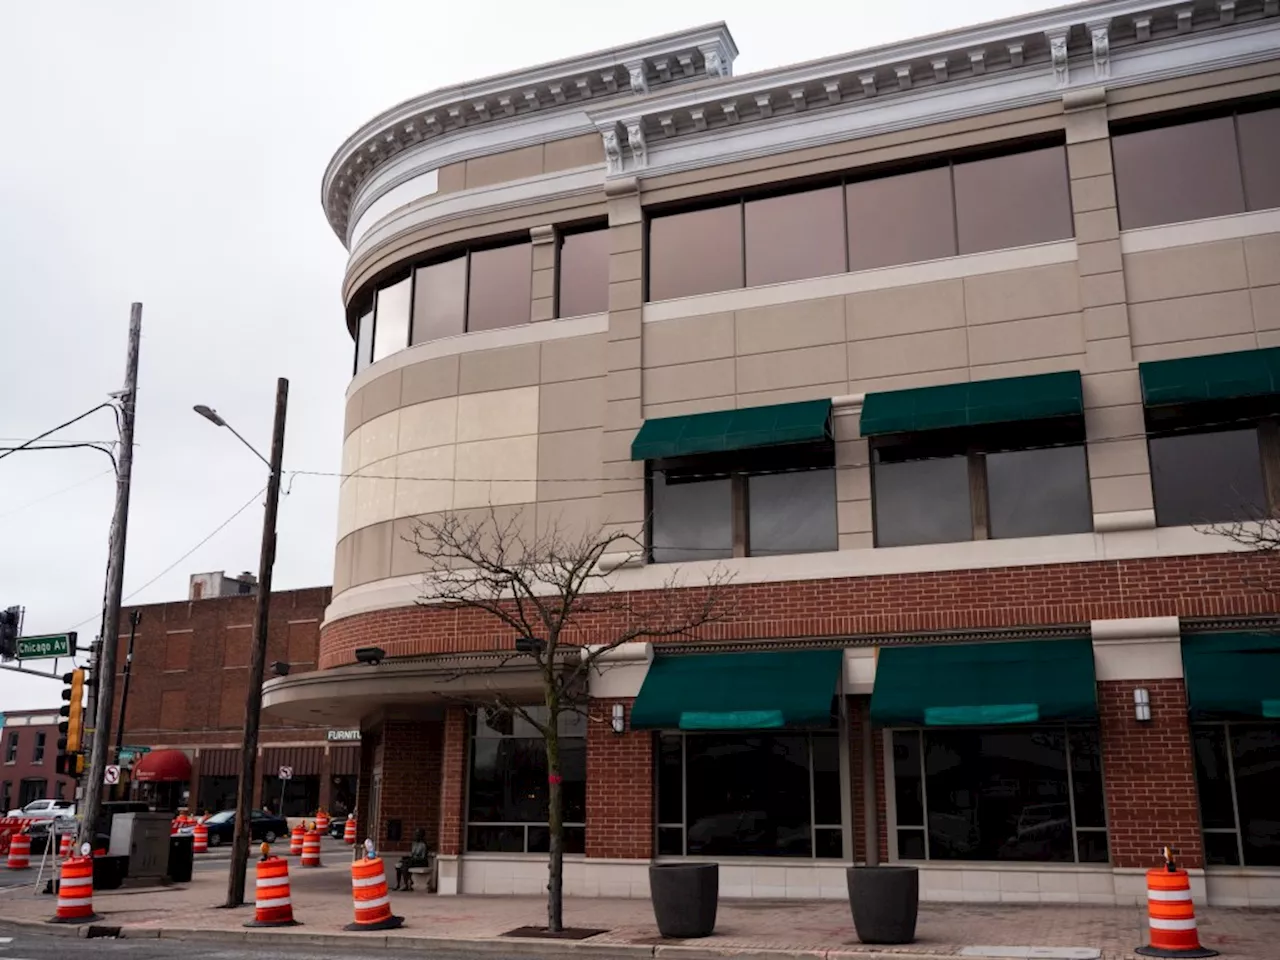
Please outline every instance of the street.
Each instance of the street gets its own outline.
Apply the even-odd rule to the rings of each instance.
[[[74,958],[127,958],[131,960],[169,960],[180,953],[185,960],[297,960],[304,958],[341,958],[345,960],[386,960],[389,951],[381,947],[363,949],[347,941],[330,944],[300,944],[296,947],[271,944],[221,943],[189,940],[96,938],[91,940],[0,924],[0,960],[70,960]],[[504,953],[485,950],[485,960],[528,960],[529,955],[516,952]],[[450,952],[433,952],[432,956],[438,960],[463,960],[476,955]]]

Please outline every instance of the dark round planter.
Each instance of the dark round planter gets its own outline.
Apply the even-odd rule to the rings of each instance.
[[[912,866],[887,865],[871,867],[851,867],[847,869],[848,892],[854,925],[859,939],[866,944],[906,944],[914,941],[919,899],[919,881],[917,868]]]
[[[683,939],[699,938],[711,935],[714,931],[718,902],[718,863],[674,863],[649,865],[651,897],[658,929],[664,938]]]

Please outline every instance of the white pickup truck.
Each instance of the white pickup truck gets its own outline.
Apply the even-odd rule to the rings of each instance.
[[[75,801],[51,799],[33,800],[20,809],[9,810],[7,817],[21,817],[41,820],[63,818],[73,818],[75,814]]]

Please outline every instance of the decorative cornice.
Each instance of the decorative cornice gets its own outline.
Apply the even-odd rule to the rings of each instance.
[[[721,22],[427,93],[383,112],[352,134],[332,157],[322,181],[322,206],[335,233],[345,242],[351,204],[362,181],[390,159],[419,144],[539,112],[582,108],[589,101],[661,91],[699,80],[728,77],[738,50],[725,24]],[[644,156],[644,138],[641,132],[634,143],[628,143],[628,156]]]
[[[695,163],[669,167],[661,158],[673,147],[689,143],[691,152],[713,156],[716,163],[735,158],[710,146],[694,151],[691,144],[731,129],[779,129],[821,111],[891,110],[891,105],[963,91],[974,113],[1060,98],[1072,86],[1122,85],[1160,78],[1161,70],[1148,62],[1139,70],[1117,72],[1116,61],[1183,44],[1203,44],[1207,34],[1238,35],[1273,17],[1276,4],[1258,0],[1102,0],[741,77],[722,84],[654,93],[639,101],[606,105],[588,113],[606,141],[610,177],[656,169],[683,169]],[[902,109],[903,125],[919,125],[919,110]],[[620,148],[637,139],[645,146],[640,152]],[[1247,56],[1255,61],[1262,54],[1251,50]],[[1182,65],[1176,73],[1195,72]]]

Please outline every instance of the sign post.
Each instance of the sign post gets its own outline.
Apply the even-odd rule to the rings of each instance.
[[[19,660],[26,660],[70,657],[75,655],[77,633],[69,633],[16,638],[16,652]]]
[[[281,782],[281,790],[280,807],[278,813],[279,817],[284,817],[284,812],[285,792],[288,781],[292,779],[293,774],[293,770],[291,766],[281,766],[278,771],[278,776]]]

